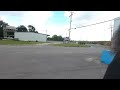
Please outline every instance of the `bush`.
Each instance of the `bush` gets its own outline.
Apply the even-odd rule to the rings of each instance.
[[[19,41],[19,39],[17,38],[15,38],[12,40]]]
[[[111,46],[111,42],[107,42],[106,45],[107,46]]]
[[[79,41],[78,44],[85,45],[85,42],[83,41]]]
[[[0,37],[0,41],[1,40],[4,38]]]
[[[91,47],[87,45],[74,44],[54,44],[54,46],[58,46],[69,47]]]

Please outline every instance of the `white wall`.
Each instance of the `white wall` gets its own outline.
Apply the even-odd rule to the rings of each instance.
[[[38,33],[26,32],[15,32],[15,38],[18,38],[19,40],[28,41],[35,41],[38,40],[36,41],[46,42],[46,39],[47,35]]]

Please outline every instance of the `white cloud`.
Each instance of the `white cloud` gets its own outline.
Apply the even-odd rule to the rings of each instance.
[[[107,29],[102,26],[104,25],[97,25],[99,26],[94,26],[88,27],[77,29],[73,29],[71,33],[71,38],[74,40],[86,40],[93,41],[104,40],[108,41],[106,40],[110,40],[111,35],[110,37],[111,33],[110,29],[107,28]]]
[[[20,24],[22,15],[26,12],[24,11],[0,11],[0,17],[3,21],[8,23],[9,25],[16,26],[16,27]]]
[[[46,29],[47,27],[47,23],[50,17],[52,17],[54,13],[50,11],[29,11],[23,14],[25,15],[22,16],[22,20],[21,24],[26,25],[26,26],[31,25],[35,26],[37,31],[41,32],[42,29]]]
[[[16,27],[20,25],[25,25],[27,27],[29,25],[33,25],[36,29],[37,31],[41,33],[45,33],[45,29],[47,29],[47,24],[49,24],[49,18],[51,18],[53,16],[54,12],[50,11],[0,11],[0,16],[2,20],[8,23],[13,26],[17,26]],[[18,20],[15,20],[16,17]]]
[[[93,24],[99,22],[109,20],[120,16],[120,11],[74,11],[72,22],[72,27],[79,27],[85,25]],[[111,36],[111,32],[110,29],[108,29],[110,26],[111,22],[106,23],[102,24],[89,27],[80,28],[76,29],[73,29],[71,33],[71,39],[76,40],[110,40]],[[64,16],[69,17],[70,13],[71,12],[65,12]]]
[[[0,20],[3,20],[4,22],[8,22],[7,18],[5,17],[7,16],[0,16]]]
[[[72,21],[73,20],[72,24],[73,22],[73,25],[79,26],[77,25],[81,26],[79,25],[85,25],[98,22],[106,20],[112,19],[116,17],[120,16],[120,11],[72,11],[74,12],[73,17]],[[70,13],[70,12],[65,11],[65,12],[64,16],[69,17]]]
[[[5,16],[3,15],[7,16],[5,15],[12,16],[21,16],[27,11],[0,11],[0,15],[1,15]]]
[[[57,35],[62,35],[64,37],[68,36],[68,25],[60,26],[62,25],[51,24],[53,25],[49,24],[51,25],[48,25],[47,33],[51,35],[51,36],[56,34]]]

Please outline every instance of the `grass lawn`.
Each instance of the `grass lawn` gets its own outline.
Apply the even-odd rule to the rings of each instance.
[[[87,45],[74,44],[54,44],[52,45],[57,46],[70,47],[91,47]]]
[[[0,45],[28,45],[39,44],[46,43],[44,42],[39,42],[29,41],[31,42],[27,41],[21,41],[9,40],[0,40]]]

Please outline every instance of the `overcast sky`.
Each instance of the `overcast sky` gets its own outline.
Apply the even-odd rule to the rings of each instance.
[[[10,24],[8,25],[14,26],[25,25],[27,27],[29,25],[33,25],[39,33],[46,33],[46,29],[47,30],[47,34],[51,35],[51,36],[55,34],[60,35],[62,35],[64,37],[68,36],[69,22],[69,18],[70,12],[66,11],[0,11],[0,18],[4,21],[8,23]],[[79,27],[79,26],[91,24],[107,20],[115,18],[120,16],[120,11],[72,11],[74,12],[73,16],[72,25],[73,29],[74,27]],[[108,29],[110,26],[111,22],[109,22],[107,23],[101,24],[93,26],[76,29],[74,29],[71,32],[71,39],[74,40],[110,40],[110,29]],[[112,23],[113,25],[113,22]]]

